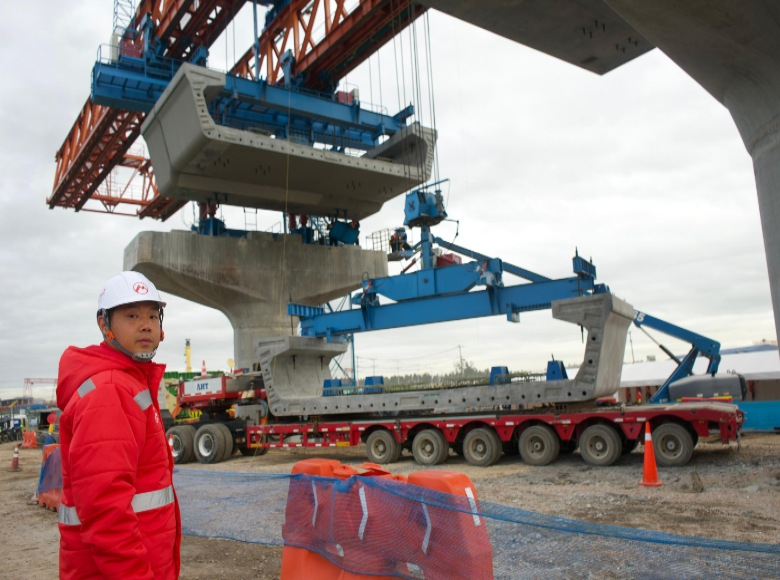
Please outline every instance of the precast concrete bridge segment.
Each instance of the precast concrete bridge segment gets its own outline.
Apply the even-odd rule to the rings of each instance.
[[[186,63],[181,67],[147,116],[141,131],[148,146],[160,194],[173,198],[322,216],[336,215],[359,220],[378,212],[385,202],[429,180],[432,173],[436,135],[434,130],[412,123],[360,157],[317,148],[257,132],[218,125],[209,112],[209,101],[225,89],[227,76],[222,73]]]
[[[226,315],[234,330],[234,354],[237,368],[253,368],[258,361],[255,349],[260,340],[294,334],[297,327],[297,320],[291,320],[287,313],[288,300],[316,306],[341,297],[359,287],[363,277],[382,277],[387,275],[387,262],[385,253],[365,250],[357,246],[335,247],[303,244],[300,235],[281,236],[263,232],[250,232],[246,238],[212,237],[184,231],[142,232],[125,248],[124,268],[138,271],[146,275],[163,291],[221,311]]]
[[[323,380],[330,378],[328,361],[345,350],[345,345],[329,343],[324,338],[288,337],[258,341],[256,345],[270,410],[275,416],[325,415],[385,411],[405,411],[443,413],[461,413],[481,407],[538,403],[584,402],[612,394],[620,380],[628,329],[634,315],[633,306],[610,294],[599,294],[552,302],[552,314],[554,318],[580,325],[587,331],[584,359],[574,379],[520,384],[514,383],[446,389],[360,395],[337,394],[333,396],[323,396]]]
[[[422,0],[423,4],[601,75],[656,46],[729,110],[753,162],[777,335],[780,341],[780,1],[770,0],[523,0]]]

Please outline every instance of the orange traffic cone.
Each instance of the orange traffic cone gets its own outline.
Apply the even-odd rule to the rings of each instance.
[[[19,466],[19,448],[17,443],[14,448],[13,456],[11,466],[8,470],[12,472],[21,471],[21,469]]]
[[[658,487],[664,485],[660,480],[659,482],[652,440],[650,423],[648,421],[646,424],[644,448],[644,465],[643,480],[638,484],[643,486]]]

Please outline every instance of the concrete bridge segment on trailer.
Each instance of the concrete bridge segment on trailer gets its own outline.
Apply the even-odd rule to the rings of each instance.
[[[386,254],[363,249],[357,246],[334,247],[303,244],[298,235],[277,236],[262,232],[252,232],[245,238],[211,237],[184,231],[142,232],[125,248],[124,268],[138,271],[148,276],[160,290],[219,310],[225,314],[234,329],[234,354],[237,368],[252,368],[257,361],[255,347],[259,340],[293,334],[298,324],[287,315],[287,301],[312,305],[318,305],[343,296],[359,287],[364,276],[377,277],[387,276]]]
[[[359,220],[378,212],[385,202],[427,181],[431,175],[434,157],[435,131],[416,124],[409,125],[375,148],[358,157],[325,150],[259,133],[217,125],[208,111],[208,99],[225,88],[226,74],[185,63],[171,81],[142,126],[142,134],[148,146],[158,187],[162,196],[195,201],[215,201],[223,204],[322,216],[334,215],[338,210],[340,215]]]
[[[770,0],[523,0],[422,0],[423,4],[601,75],[656,46],[729,110],[753,161],[777,335],[780,340],[780,1]]]
[[[345,346],[326,342],[325,338],[289,337],[257,341],[257,357],[260,361],[270,409],[275,416],[326,415],[383,411],[402,411],[446,413],[466,412],[481,407],[543,403],[584,402],[613,394],[620,383],[628,329],[635,311],[630,304],[610,294],[599,294],[553,302],[552,313],[554,318],[580,325],[587,331],[584,359],[574,379],[545,382],[515,383],[421,391],[377,393],[366,396],[344,395],[323,396],[323,381],[329,377],[328,362],[343,351]]]

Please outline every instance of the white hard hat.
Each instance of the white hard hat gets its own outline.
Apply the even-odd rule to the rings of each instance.
[[[143,275],[134,271],[124,271],[114,276],[106,282],[98,300],[98,310],[108,310],[121,305],[147,301],[156,302],[162,307],[166,306],[154,284]]]

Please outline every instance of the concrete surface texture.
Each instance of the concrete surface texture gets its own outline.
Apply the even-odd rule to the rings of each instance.
[[[260,362],[262,374],[270,408],[276,413],[276,409],[285,409],[290,414],[305,414],[306,407],[311,404],[312,400],[322,398],[324,381],[331,378],[330,363],[333,358],[347,351],[347,343],[329,343],[323,339],[315,339],[296,336],[288,336],[257,341],[257,357]]]
[[[777,335],[780,340],[780,3],[775,0],[660,0],[649,2],[641,0],[500,0],[422,0],[426,5],[591,71],[602,74],[642,54],[655,45],[728,109],[753,160]]]
[[[260,339],[293,334],[298,322],[287,315],[287,301],[310,305],[318,305],[343,296],[359,287],[364,276],[375,277],[388,275],[385,253],[365,250],[357,246],[334,247],[302,244],[300,236],[252,232],[245,238],[212,237],[184,231],[167,232],[143,232],[137,235],[125,249],[124,268],[138,271],[148,276],[160,290],[219,310],[225,314],[234,329],[234,355],[237,368],[252,368],[257,361],[255,349]]]
[[[378,212],[385,202],[428,180],[432,173],[436,135],[434,130],[413,123],[375,148],[358,157],[316,148],[264,134],[217,125],[209,113],[208,101],[225,89],[226,74],[184,63],[143,123],[142,134],[148,146],[159,190],[163,196],[196,201],[212,201],[231,205],[324,216],[336,214],[359,220]]]
[[[651,50],[654,46],[602,0],[488,0],[421,0],[421,3],[442,12],[595,73],[603,74]]]
[[[584,359],[574,379],[557,381],[502,384],[436,390],[434,395],[429,390],[362,395],[358,398],[353,395],[322,396],[323,379],[330,377],[328,370],[329,360],[344,350],[319,338],[291,337],[281,340],[258,342],[258,349],[270,410],[275,416],[326,415],[382,410],[391,411],[428,411],[436,413],[454,413],[470,411],[486,405],[493,406],[499,401],[505,405],[588,401],[615,393],[615,385],[620,383],[627,333],[634,311],[631,305],[609,294],[601,294],[552,302],[552,314],[554,318],[580,325],[587,331]]]

